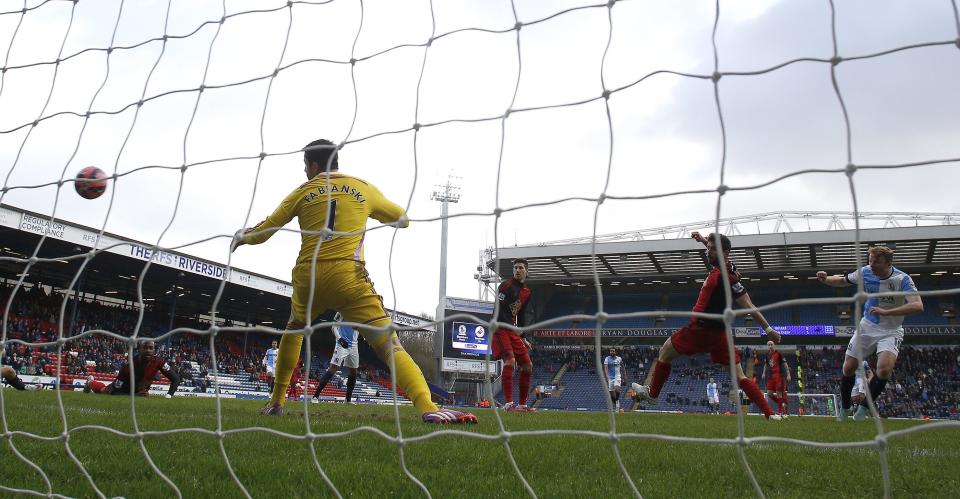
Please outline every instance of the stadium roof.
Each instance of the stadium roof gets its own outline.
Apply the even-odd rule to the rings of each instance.
[[[178,315],[209,314],[221,282],[226,274],[226,283],[218,309],[218,315],[225,318],[281,327],[285,324],[289,310],[289,297],[292,291],[288,283],[262,275],[234,268],[229,271],[221,264],[165,249],[153,253],[153,245],[106,233],[100,239],[99,251],[88,264],[75,288],[82,292],[124,300],[136,300],[138,286],[141,287],[145,303],[170,305],[175,296]],[[40,260],[30,268],[26,282],[39,282],[62,289],[68,287],[80,268],[86,254],[98,239],[98,230],[60,220],[51,223],[49,217],[6,205],[0,205],[0,277],[19,278],[27,264],[23,261],[32,255],[44,233],[48,235],[37,255]],[[138,278],[149,259],[154,261],[141,284]]]
[[[485,251],[486,267],[505,279],[512,274],[511,259],[524,258],[529,261],[530,282],[592,282],[594,263],[601,282],[632,281],[697,276],[709,268],[703,246],[689,238],[690,231],[699,230],[706,235],[715,222],[700,222],[695,224],[669,227],[670,239],[665,228],[651,229],[648,233],[661,235],[662,239],[623,240],[623,234],[641,234],[645,231],[597,237],[599,241],[595,246],[595,256],[591,256],[592,245],[588,239],[560,241],[529,246],[506,247]],[[742,272],[752,275],[780,276],[792,273],[802,274],[822,270],[832,273],[856,268],[855,231],[835,222],[827,230],[746,234],[728,228],[735,223],[748,223],[759,219],[770,220],[773,213],[720,221],[721,228],[728,227],[727,232],[733,244],[731,258]],[[894,215],[894,223],[884,222],[885,227],[860,229],[861,257],[865,265],[865,251],[869,245],[886,244],[895,250],[895,265],[909,271],[960,272],[960,225],[920,225],[905,228],[895,221],[899,215],[915,223],[921,216],[947,223],[960,220],[958,214],[883,214],[888,218]],[[779,222],[776,229],[790,227]],[[495,277],[489,271],[485,274],[488,279]],[[500,259],[499,266],[495,269],[497,255]]]
[[[219,317],[233,321],[267,325],[283,329],[288,318],[292,290],[290,283],[237,268],[226,269],[223,265],[163,248],[156,252],[152,251],[153,245],[106,233],[100,239],[100,250],[88,264],[74,288],[82,292],[123,301],[136,300],[137,288],[141,288],[145,304],[175,309],[178,316],[209,315],[221,283],[226,280],[217,311]],[[49,217],[5,205],[0,206],[0,278],[15,279],[20,277],[26,265],[24,261],[32,255],[44,232],[48,235],[37,256],[40,260],[31,267],[25,281],[47,285],[60,289],[67,288],[78,272],[86,254],[97,240],[98,230],[63,221],[50,222]],[[434,326],[425,324],[426,320],[413,315],[388,310],[399,325],[432,330]],[[139,277],[149,260],[154,261],[141,283]]]

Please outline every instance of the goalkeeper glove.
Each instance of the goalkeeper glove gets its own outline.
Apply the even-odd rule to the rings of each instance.
[[[231,241],[230,248],[230,253],[234,252],[236,248],[243,244],[242,241],[242,237],[243,231],[238,229],[235,233]]]
[[[337,339],[337,341],[340,346],[345,349],[350,348],[350,344],[345,338],[341,337]]]

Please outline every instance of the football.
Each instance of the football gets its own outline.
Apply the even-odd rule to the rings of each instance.
[[[76,180],[74,186],[77,193],[82,197],[88,199],[95,199],[102,195],[105,191],[107,186],[106,175],[104,171],[97,167],[89,166],[82,169],[76,176]]]

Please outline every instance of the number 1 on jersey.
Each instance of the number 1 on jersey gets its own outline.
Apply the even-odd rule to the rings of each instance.
[[[327,221],[326,228],[331,231],[335,231],[335,222],[337,207],[337,200],[330,200],[330,206],[329,215]],[[322,241],[327,241],[333,238],[333,234],[320,237]]]

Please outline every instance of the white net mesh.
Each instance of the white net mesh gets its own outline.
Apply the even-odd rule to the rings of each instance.
[[[887,45],[881,50],[844,53],[838,43],[837,8],[832,1],[817,7],[830,19],[817,29],[827,38],[807,42],[828,48],[828,57],[802,54],[758,66],[752,59],[730,71],[717,41],[724,17],[720,2],[703,5],[681,16],[711,21],[692,31],[712,44],[712,64],[690,65],[707,71],[677,69],[669,54],[622,34],[644,32],[639,2],[615,2],[573,6],[549,12],[511,2],[500,7],[420,4],[414,8],[372,2],[274,2],[249,11],[238,5],[168,1],[151,3],[26,0],[0,3],[0,47],[4,51],[0,95],[0,137],[5,174],[0,200],[45,204],[51,221],[76,212],[98,222],[100,236],[92,250],[68,257],[83,263],[67,290],[75,290],[83,269],[95,256],[119,245],[104,244],[109,227],[149,224],[154,251],[222,251],[236,226],[247,226],[294,185],[288,163],[299,161],[301,143],[325,134],[352,152],[358,164],[379,159],[362,146],[369,143],[396,151],[386,173],[370,170],[377,185],[394,182],[409,194],[404,203],[409,211],[420,183],[421,166],[450,159],[435,148],[466,126],[474,147],[452,155],[466,168],[485,163],[489,174],[478,190],[493,193],[493,207],[455,213],[449,218],[492,217],[493,247],[507,246],[500,222],[518,213],[583,201],[592,204],[592,216],[570,222],[602,233],[601,208],[611,203],[664,202],[691,195],[716,195],[715,216],[719,221],[725,196],[777,187],[795,177],[822,174],[846,175],[854,211],[859,211],[858,173],[957,163],[958,157],[915,157],[891,163],[857,163],[848,94],[838,68],[857,62],[953,50],[960,45],[956,2],[942,2],[940,18],[950,21],[944,36]],[[397,408],[395,435],[365,424],[341,433],[315,434],[306,410],[304,433],[293,434],[265,427],[224,429],[221,397],[216,397],[216,427],[150,432],[138,427],[137,405],[130,396],[132,431],[95,426],[110,435],[135,439],[151,470],[179,497],[185,492],[154,463],[144,437],[181,432],[213,437],[232,480],[244,496],[250,496],[223,443],[228,436],[254,431],[311,443],[369,432],[396,446],[404,474],[429,497],[434,493],[405,464],[405,445],[444,435],[502,442],[512,470],[531,496],[538,496],[515,458],[509,442],[518,436],[573,435],[606,439],[631,495],[642,496],[636,480],[645,471],[628,469],[619,452],[623,439],[733,445],[757,495],[765,495],[745,455],[746,446],[774,442],[819,448],[867,447],[879,450],[885,497],[891,493],[886,443],[904,434],[960,425],[946,422],[890,432],[877,417],[874,439],[833,443],[768,436],[747,437],[741,413],[736,438],[701,438],[619,431],[611,404],[608,431],[553,429],[511,431],[497,410],[492,413],[499,431],[491,434],[446,429],[405,438]],[[723,83],[732,78],[774,78],[801,64],[817,66],[840,111],[842,160],[811,151],[810,160],[786,161],[770,175],[730,175],[727,157],[742,153],[743,141],[730,150]],[[716,185],[679,187],[667,173],[635,191],[617,182],[623,178],[613,165],[631,166],[630,154],[645,158],[647,142],[630,140],[631,122],[650,102],[668,95],[655,78],[668,75],[680,82],[712,82],[712,96],[698,112],[699,118],[720,124],[712,133],[718,147],[673,156],[672,169],[695,164],[695,155],[717,152],[707,177],[720,173]],[[46,343],[9,338],[6,319],[32,268],[51,259],[37,257],[49,235],[45,232],[32,255],[0,257],[21,267],[5,308],[3,345],[55,346],[59,362],[67,345],[81,337],[104,336],[124,342],[131,357],[139,339],[146,304],[142,288],[152,261],[134,279],[138,318],[130,336],[96,328],[74,336],[65,326],[67,294],[60,308],[58,337]],[[70,436],[91,427],[70,427],[59,390],[60,436],[48,437],[11,430],[4,410],[0,410],[7,446],[23,463],[42,476],[47,490],[22,490],[0,484],[5,492],[57,496],[47,472],[17,449],[13,436],[63,441],[64,451],[99,497],[106,496],[71,447]],[[593,164],[590,192],[527,186],[526,202],[518,203],[508,172],[527,168],[540,177],[577,173],[552,171],[547,165],[561,155],[571,155],[581,164]],[[74,171],[93,161],[110,175],[109,202],[91,211],[67,196]],[[245,330],[216,326],[226,279],[211,298],[209,329],[173,328],[160,338],[192,333],[207,336],[215,367],[218,333]],[[390,296],[397,297],[408,274],[392,256],[399,235],[391,230],[367,259],[390,260]],[[208,226],[195,216],[213,203],[245,214],[229,226]],[[556,117],[565,110],[585,108],[588,118],[574,126],[529,125],[530,115]],[[563,40],[563,31],[587,22],[601,35],[593,39]],[[574,135],[605,144],[603,160],[578,150]],[[609,319],[594,259],[598,330]],[[342,494],[329,478],[311,444],[313,466],[334,495]],[[226,176],[241,179],[230,192],[210,192]],[[729,328],[735,318],[729,286],[723,318]],[[610,99],[628,98],[629,111],[613,112]],[[132,198],[142,199],[138,210],[114,209]],[[855,297],[831,300],[845,303],[866,298],[861,284]],[[628,90],[648,84],[652,92],[639,97]],[[600,371],[600,334],[595,335],[596,368]],[[525,33],[552,29],[545,41]],[[412,217],[414,225],[437,221],[436,217]],[[652,312],[639,311],[615,317],[650,317]],[[655,126],[640,131],[668,140]],[[298,231],[286,230],[279,237],[296,237]],[[511,194],[508,205],[501,200],[503,190]],[[742,91],[729,98],[740,104]]]
[[[789,415],[808,416],[814,416],[837,417],[837,412],[836,408],[840,406],[839,396],[832,394],[809,394],[787,393],[788,398],[787,409]]]

